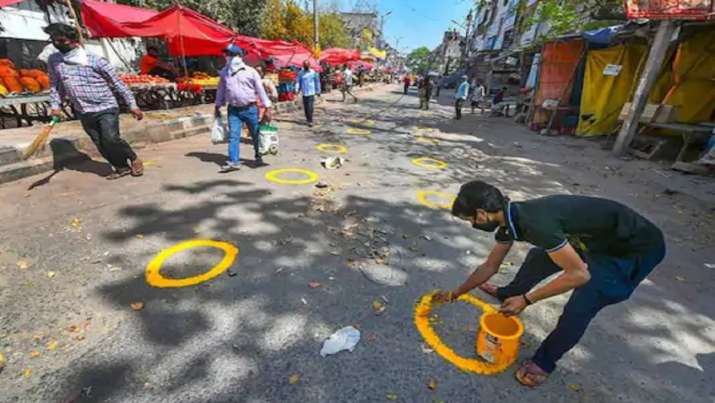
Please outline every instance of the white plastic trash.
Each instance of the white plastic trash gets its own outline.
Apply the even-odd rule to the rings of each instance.
[[[211,130],[211,140],[213,144],[218,144],[227,142],[227,129],[221,117],[217,117],[215,120]]]
[[[332,334],[328,339],[324,341],[320,354],[323,357],[335,354],[341,351],[347,350],[351,352],[353,351],[360,340],[360,331],[352,326],[347,326]]]

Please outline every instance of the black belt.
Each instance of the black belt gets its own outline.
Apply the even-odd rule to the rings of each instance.
[[[239,106],[231,105],[231,109],[232,108],[238,111],[244,111],[251,108],[252,107],[257,105],[256,101],[242,106]]]

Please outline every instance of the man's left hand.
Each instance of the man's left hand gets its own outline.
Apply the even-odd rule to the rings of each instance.
[[[266,108],[263,120],[266,122],[271,122],[272,118],[272,108]]]
[[[144,116],[142,111],[138,108],[134,108],[130,110],[130,112],[134,117],[136,120],[140,121],[142,120]]]
[[[520,295],[508,298],[504,301],[499,309],[500,313],[506,316],[512,316],[517,315],[523,311],[527,305],[526,300]]]

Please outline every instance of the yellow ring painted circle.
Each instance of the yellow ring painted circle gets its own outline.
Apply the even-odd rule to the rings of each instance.
[[[367,129],[355,128],[348,128],[347,131],[348,134],[355,135],[359,135],[366,136],[371,134],[371,131]]]
[[[448,163],[443,161],[428,157],[419,157],[421,158],[416,158],[410,161],[415,165],[423,168],[432,169],[445,169],[448,167]]]
[[[218,276],[228,269],[233,263],[236,256],[239,252],[238,248],[229,243],[220,241],[196,239],[182,242],[163,250],[152,259],[147,266],[145,272],[145,279],[148,284],[154,287],[161,288],[174,288],[185,287],[199,284],[212,279]],[[160,271],[163,264],[169,257],[181,251],[197,247],[213,247],[224,251],[224,257],[219,263],[206,272],[196,276],[179,279],[175,279],[164,277]]]
[[[511,362],[503,362],[493,364],[479,359],[463,357],[454,352],[451,348],[444,344],[429,322],[429,315],[432,309],[432,299],[434,294],[428,294],[421,297],[415,308],[414,322],[419,332],[426,342],[437,354],[463,371],[487,375],[492,375],[502,372],[510,366]],[[457,300],[471,304],[479,308],[485,313],[495,312],[496,310],[492,306],[469,294],[463,294]]]
[[[451,193],[435,191],[431,190],[419,190],[416,197],[418,202],[423,205],[430,208],[435,209],[451,209],[455,199],[456,199],[456,195]],[[435,203],[428,200],[428,196],[436,196],[445,199],[449,200],[449,202],[443,203]]]
[[[265,174],[265,178],[269,181],[277,184],[294,185],[299,185],[308,184],[316,181],[319,179],[319,175],[312,171],[306,169],[296,168],[288,168],[284,169],[278,169],[270,171]],[[281,179],[280,176],[288,173],[294,173],[301,174],[307,176],[303,179]]]
[[[335,152],[341,154],[346,154],[348,151],[347,147],[343,146],[344,145],[328,144],[320,144],[315,147],[320,151],[327,152]]]

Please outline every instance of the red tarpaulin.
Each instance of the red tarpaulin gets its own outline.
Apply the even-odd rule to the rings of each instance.
[[[23,1],[24,0],[0,0],[0,7],[12,6]]]
[[[360,50],[355,49],[329,48],[321,52],[320,63],[326,63],[332,66],[340,65],[352,61],[356,61],[360,59]]]
[[[234,43],[246,51],[245,59],[247,63],[255,65],[270,58],[275,66],[279,68],[288,67],[302,67],[303,62],[307,59],[310,63],[312,68],[318,72],[323,70],[313,56],[311,51],[302,44],[297,42],[290,42],[278,40],[269,40],[237,35],[234,39]]]
[[[158,13],[148,9],[138,9],[133,7],[113,5],[108,9],[111,14],[105,14],[102,9],[110,5],[100,3],[97,9],[98,2],[91,0],[82,3],[82,14],[91,13],[94,28],[89,30],[94,37],[160,37],[166,41],[169,54],[173,56],[201,56],[220,55],[222,49],[230,43],[235,34],[232,30],[199,13],[179,5],[176,5]],[[141,18],[134,12],[138,10],[147,18]],[[152,11],[154,15],[148,15]]]
[[[346,64],[353,70],[364,69],[362,70],[368,71],[372,70],[374,67],[374,65],[365,61],[361,60],[357,60],[359,61],[351,61]]]
[[[123,24],[140,22],[156,16],[159,12],[154,10],[123,5],[119,4],[107,3],[95,0],[83,0],[81,6],[81,16],[85,25],[89,31],[92,37],[127,37]]]

